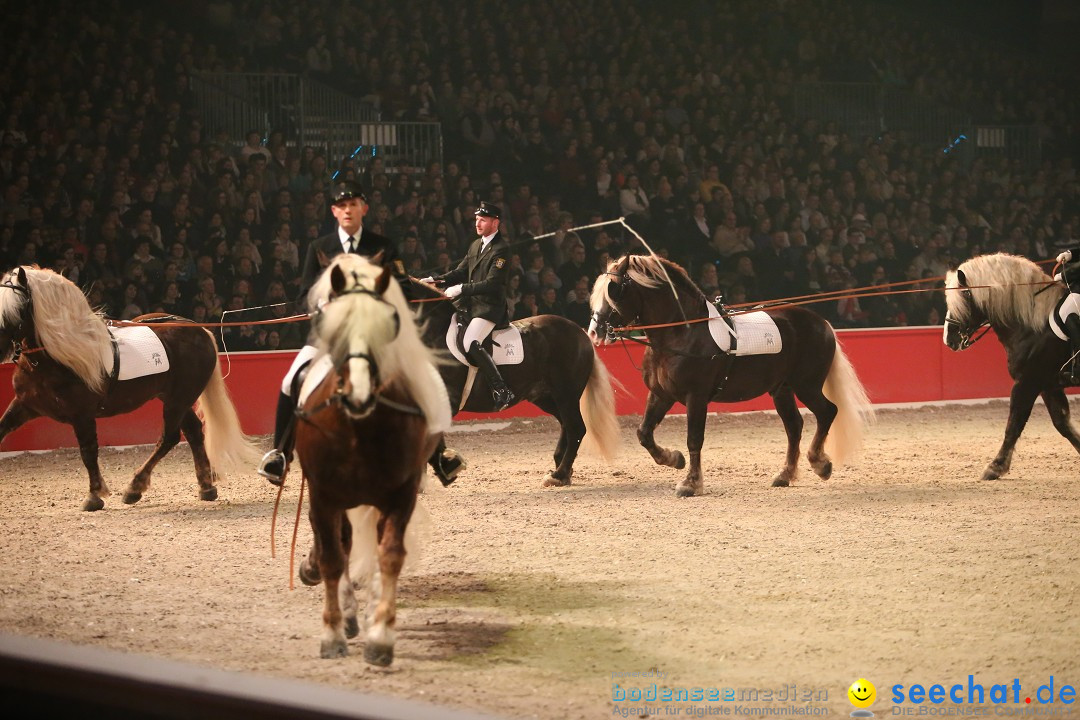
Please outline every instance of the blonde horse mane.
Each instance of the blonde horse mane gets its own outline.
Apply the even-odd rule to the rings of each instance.
[[[395,324],[387,308],[373,296],[364,293],[344,294],[331,301],[331,270],[338,266],[345,275],[348,289],[358,285],[372,291],[383,269],[359,255],[344,253],[335,257],[309,292],[309,307],[323,307],[318,324],[318,348],[338,360],[346,354],[349,341],[357,337],[365,339],[385,381],[399,378],[412,399],[428,419],[430,432],[441,432],[448,428],[438,426],[435,419],[446,416],[446,396],[434,368],[435,359],[432,351],[423,344],[412,313],[397,281],[392,278],[382,298],[396,310],[401,325],[395,339],[393,331]]]
[[[28,266],[21,266],[26,274],[29,296],[32,303],[34,324],[38,340],[53,359],[72,370],[92,391],[99,393],[103,391],[110,368],[106,367],[104,350],[112,342],[101,314],[92,309],[81,289],[67,279],[51,270]],[[22,294],[4,289],[0,294],[0,316],[6,325],[17,323],[27,300]],[[13,283],[14,270],[5,276],[5,280]]]
[[[668,284],[668,277],[680,290],[692,293],[693,297],[704,300],[704,295],[689,277],[684,269],[675,263],[652,256],[631,254],[619,258],[610,262],[607,269],[609,274],[626,259],[627,263],[627,276],[635,283],[644,287],[653,288]],[[605,273],[600,275],[597,279],[590,297],[590,308],[598,311],[602,302],[613,304],[610,294],[610,286],[613,280],[612,275]]]
[[[1024,257],[1003,253],[976,256],[961,263],[957,271],[949,271],[946,276],[946,300],[949,316],[960,322],[970,320],[970,306],[964,300],[964,294],[955,289],[960,288],[959,271],[964,273],[967,287],[971,287],[971,299],[986,316],[991,325],[998,324],[1007,327],[1024,328],[1036,332],[1046,329],[1048,316],[1065,292],[1064,286],[1054,285],[1049,275],[1033,262]]]

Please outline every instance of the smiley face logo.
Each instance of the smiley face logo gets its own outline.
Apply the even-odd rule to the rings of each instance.
[[[870,707],[876,699],[876,689],[874,685],[864,678],[858,678],[848,689],[848,697],[851,704],[857,708],[864,709]]]

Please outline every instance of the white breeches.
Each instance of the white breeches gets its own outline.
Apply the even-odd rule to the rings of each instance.
[[[463,345],[466,352],[468,351],[474,341],[482,343],[488,336],[496,325],[493,321],[480,318],[473,318],[470,322],[465,331],[463,339]]]
[[[1065,299],[1056,313],[1052,312],[1050,319],[1050,326],[1054,333],[1063,341],[1068,341],[1069,339],[1064,327],[1065,322],[1069,315],[1080,315],[1080,293],[1071,293]]]
[[[291,396],[293,379],[300,368],[306,363],[315,358],[318,353],[317,348],[312,345],[305,345],[298,353],[292,364],[283,379],[281,386],[281,392],[287,396]]]

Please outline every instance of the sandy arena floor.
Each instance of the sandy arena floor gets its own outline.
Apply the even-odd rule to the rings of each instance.
[[[298,483],[287,489],[278,523],[276,558],[271,558],[269,537],[274,490],[258,476],[225,478],[217,503],[200,503],[186,445],[166,457],[141,503],[125,507],[119,495],[148,449],[103,450],[103,470],[114,494],[98,514],[79,511],[88,481],[74,450],[0,458],[6,499],[0,507],[0,631],[9,632],[480,710],[509,718],[606,718],[633,704],[613,701],[613,692],[657,683],[623,673],[663,673],[658,686],[811,690],[828,696],[810,704],[844,717],[852,710],[845,689],[860,676],[878,685],[877,715],[890,714],[889,689],[896,684],[966,683],[969,673],[985,686],[1019,679],[1030,692],[1050,678],[1080,686],[1080,466],[1076,453],[1052,428],[1041,404],[1022,438],[1009,477],[990,483],[978,479],[1001,440],[1007,410],[1003,401],[979,405],[881,411],[862,455],[826,482],[815,477],[803,459],[800,479],[791,489],[769,487],[782,459],[784,436],[778,418],[769,414],[711,417],[706,431],[704,497],[677,500],[672,489],[684,472],[655,466],[635,441],[628,418],[621,457],[612,467],[583,456],[570,488],[541,489],[557,435],[554,420],[515,421],[449,436],[471,465],[454,486],[425,496],[434,524],[432,540],[401,585],[397,658],[389,672],[364,665],[359,638],[344,661],[318,658],[322,587],[289,589],[289,543]],[[685,419],[676,415],[659,427],[660,443],[685,450]],[[311,533],[304,519],[298,545],[306,551]]]

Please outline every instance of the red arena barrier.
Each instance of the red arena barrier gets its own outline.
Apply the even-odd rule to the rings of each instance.
[[[1007,372],[1004,350],[992,332],[965,352],[952,352],[943,344],[941,326],[837,331],[842,344],[874,404],[1008,397],[1012,383]],[[270,434],[279,384],[296,351],[237,353],[221,356],[222,368],[245,431],[250,434]],[[616,394],[618,414],[642,414],[647,393],[638,371],[645,348],[634,343],[619,343],[599,349],[600,356],[613,376],[622,382],[628,392]],[[109,446],[151,443],[157,440],[161,427],[161,404],[154,400],[135,412],[98,421],[99,444]],[[69,426],[38,418],[5,438],[0,451],[35,450],[79,446]],[[537,416],[544,413],[529,403],[523,402],[498,415],[463,413],[456,420]],[[770,397],[764,396],[740,403],[711,405],[711,411],[726,412],[772,409]],[[0,365],[0,400],[5,408],[13,396],[11,385],[12,363]]]

